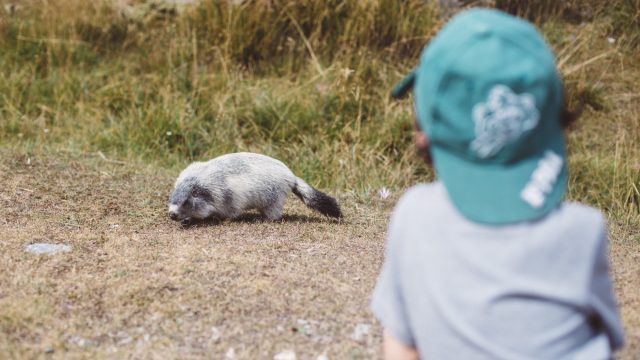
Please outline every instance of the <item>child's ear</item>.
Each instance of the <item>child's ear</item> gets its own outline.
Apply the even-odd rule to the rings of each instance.
[[[414,119],[415,140],[417,146],[420,147],[428,147],[430,143],[428,135],[423,131],[422,130],[420,125],[418,121]]]
[[[418,122],[416,120],[415,125],[415,133],[414,138],[418,153],[419,157],[423,159],[428,165],[432,165],[432,161],[430,149],[430,141],[428,135],[424,132],[421,129]]]
[[[563,88],[564,100],[563,106],[562,106],[560,119],[562,128],[565,129],[569,128],[581,115],[584,109],[584,102],[580,101],[578,105],[574,109],[569,109],[568,104],[568,96],[566,87]]]
[[[415,136],[415,141],[417,146],[420,147],[427,147],[428,149],[430,142],[428,136],[423,132],[421,130],[417,130]]]

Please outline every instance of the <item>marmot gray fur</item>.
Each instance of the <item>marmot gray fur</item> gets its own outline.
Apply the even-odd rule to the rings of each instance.
[[[287,194],[291,191],[309,207],[329,217],[338,218],[342,217],[340,207],[334,198],[314,188],[293,174],[289,168],[280,161],[267,156],[253,153],[233,153],[224,155],[205,162],[194,162],[180,173],[169,201],[169,216],[175,221],[186,221],[214,217],[222,219],[237,217],[248,209],[257,209],[269,220],[280,219]]]

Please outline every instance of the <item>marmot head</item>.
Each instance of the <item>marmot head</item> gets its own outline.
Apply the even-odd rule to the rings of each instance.
[[[210,191],[198,183],[195,178],[186,178],[176,184],[175,188],[169,200],[169,215],[172,220],[179,221],[188,221],[192,219],[204,219],[213,215],[215,209],[213,205],[214,200]]]

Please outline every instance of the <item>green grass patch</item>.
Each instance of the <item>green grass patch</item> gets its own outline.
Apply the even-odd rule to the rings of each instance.
[[[418,161],[412,143],[412,101],[391,102],[388,94],[394,83],[417,62],[420,51],[444,21],[434,3],[422,1],[247,1],[237,6],[233,1],[208,1],[184,11],[140,1],[121,9],[109,1],[88,2],[55,0],[44,3],[27,1],[4,13],[0,21],[0,142],[29,151],[54,149],[88,153],[100,152],[113,159],[148,163],[177,172],[190,161],[209,158],[232,151],[256,151],[283,159],[297,173],[316,185],[361,194],[374,194],[382,185],[397,191],[433,177],[433,172]],[[587,15],[577,2],[497,2],[496,6],[538,21],[556,53],[568,88],[569,104],[587,109],[569,137],[572,150],[570,197],[622,214],[638,215],[638,183],[640,128],[636,85],[640,79],[637,45],[638,0],[615,0],[606,7],[594,6]],[[567,17],[578,11],[581,25]],[[617,37],[614,45],[606,41],[609,36]]]

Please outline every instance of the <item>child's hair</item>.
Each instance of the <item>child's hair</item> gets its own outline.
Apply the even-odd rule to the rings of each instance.
[[[564,88],[564,97],[565,97],[563,106],[561,110],[560,122],[563,129],[569,128],[581,115],[584,109],[582,103],[573,109],[569,109],[568,105],[566,88]]]

